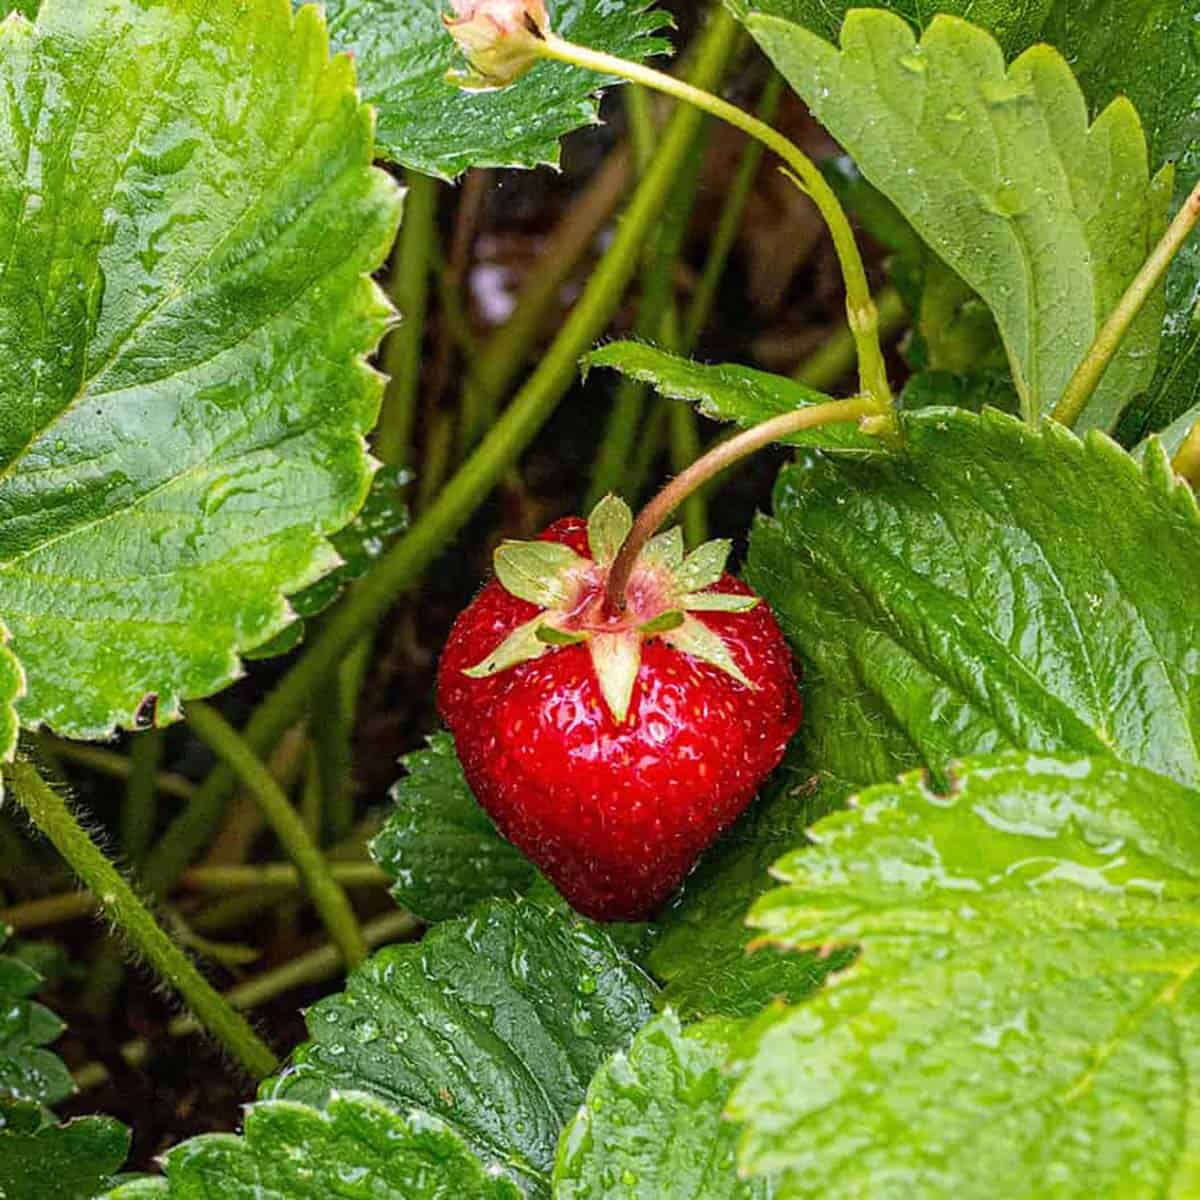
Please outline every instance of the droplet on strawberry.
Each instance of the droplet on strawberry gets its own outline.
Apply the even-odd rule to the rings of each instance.
[[[552,525],[536,543],[504,543],[495,554],[496,578],[457,619],[438,670],[438,702],[475,795],[502,831],[548,876],[577,910],[598,920],[639,920],[648,917],[672,894],[705,848],[744,810],[765,777],[777,766],[800,721],[800,705],[790,651],[769,609],[741,582],[724,573],[730,544],[712,541],[685,556],[681,531],[674,529],[651,540],[633,568],[622,613],[613,611],[604,596],[609,570],[632,525],[632,515],[624,502],[609,496],[586,522],[572,517]]]

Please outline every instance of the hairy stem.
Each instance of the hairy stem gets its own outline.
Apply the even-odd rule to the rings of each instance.
[[[722,471],[773,442],[802,431],[833,423],[855,421],[879,415],[879,403],[872,398],[863,397],[816,405],[775,417],[719,444],[669,483],[640,513],[612,568],[607,585],[607,601],[616,612],[624,608],[625,590],[634,566],[644,546],[677,507],[693,492]]]
[[[606,327],[638,265],[638,250],[654,226],[691,143],[698,114],[687,107],[675,114],[661,141],[654,163],[635,193],[609,247],[572,312],[529,380],[473,453],[404,536],[374,566],[367,576],[349,591],[292,668],[256,710],[245,730],[246,743],[258,754],[264,754],[304,712],[317,685],[339,663],[357,639],[380,619],[399,594],[411,587],[468,520],[546,422],[575,377],[578,360]],[[233,773],[221,766],[206,779],[197,796],[170,829],[147,862],[144,881],[154,894],[165,893],[212,834],[233,784]],[[719,76],[728,39],[736,35],[736,21],[727,11],[719,9],[704,32],[695,58],[694,83],[703,87]]]
[[[858,349],[862,393],[890,407],[892,396],[878,331],[878,318],[862,259],[849,221],[836,195],[813,161],[778,131],[751,114],[697,86],[645,66],[566,41],[549,31],[536,45],[543,57],[626,79],[660,91],[687,102],[754,137],[779,156],[820,211],[831,233],[846,284],[847,316]]]
[[[254,799],[288,855],[294,863],[323,922],[348,963],[356,966],[366,955],[367,949],[353,909],[343,889],[330,872],[328,865],[301,818],[267,768],[242,738],[214,708],[201,702],[192,702],[185,709],[189,725],[235,773]]]
[[[1185,244],[1200,218],[1200,182],[1186,200],[1167,231],[1103,326],[1069,382],[1053,413],[1054,419],[1069,427],[1075,425],[1100,383],[1129,329],[1161,282],[1175,257]]]
[[[130,944],[182,998],[202,1028],[207,1029],[252,1076],[259,1079],[278,1068],[278,1059],[241,1016],[224,1000],[160,926],[126,880],[81,827],[65,800],[41,778],[33,764],[18,762],[4,768],[4,774],[18,803],[25,809],[34,825],[45,835],[97,899],[102,911],[121,931]]]

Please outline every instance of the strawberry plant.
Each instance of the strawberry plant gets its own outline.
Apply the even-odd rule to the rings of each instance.
[[[0,223],[7,248],[0,289],[0,1081],[0,1198],[120,1200],[155,1196],[749,1200],[814,1196],[1191,1196],[1197,1191],[1200,922],[1200,508],[1199,6],[1195,0],[1033,0],[856,8],[807,0],[732,0],[668,12],[631,0],[25,0],[0,25]],[[746,316],[730,260],[766,185],[800,208],[825,267],[807,282],[834,301],[822,345],[789,376],[724,358]],[[547,194],[547,166],[576,206],[544,237],[508,320],[487,336],[478,317],[496,277],[469,269],[488,205]],[[715,118],[738,133],[736,167],[716,168]],[[773,493],[753,477],[775,455]],[[715,221],[697,202],[718,181]]]

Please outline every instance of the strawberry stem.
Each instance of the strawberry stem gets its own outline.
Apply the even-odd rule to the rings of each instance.
[[[548,31],[530,47],[543,58],[564,62],[639,84],[687,102],[737,128],[759,141],[783,160],[797,185],[812,199],[830,229],[845,281],[847,318],[858,351],[861,391],[881,408],[893,404],[879,332],[879,317],[853,231],[842,205],[816,164],[787,138],[760,119],[713,94],[650,67],[569,42]]]
[[[735,463],[773,442],[802,431],[829,424],[882,417],[880,402],[873,398],[859,397],[811,406],[765,421],[716,446],[664,487],[640,513],[613,564],[606,587],[606,603],[611,613],[618,614],[624,611],[626,589],[634,567],[644,547],[675,509],[709,480]],[[886,410],[889,429],[894,421],[889,404]]]

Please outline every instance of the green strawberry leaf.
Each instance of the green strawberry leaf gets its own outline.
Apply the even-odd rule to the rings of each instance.
[[[511,1182],[490,1176],[457,1136],[442,1123],[417,1111],[405,1116],[365,1095],[335,1095],[323,1111],[300,1104],[278,1101],[252,1105],[247,1111],[243,1136],[220,1134],[196,1137],[169,1151],[164,1157],[165,1180],[142,1180],[115,1188],[100,1200],[140,1200],[143,1196],[183,1199],[218,1195],[228,1200],[323,1200],[335,1196],[377,1197],[381,1200],[521,1200],[521,1193]]]
[[[653,1021],[638,1034],[629,1050],[616,1053],[597,1073],[589,1087],[585,1103],[561,1137],[554,1177],[554,1200],[721,1200],[767,1200],[772,1189],[766,1180],[741,1180],[736,1168],[737,1131],[721,1114],[731,1086],[721,1070],[729,1047],[727,1023],[717,1022],[683,1031],[676,1016],[669,1013]]]
[[[351,522],[328,539],[342,562],[335,570],[290,599],[291,608],[298,618],[267,643],[246,654],[247,659],[263,659],[288,652],[303,640],[306,622],[324,611],[336,601],[346,586],[362,578],[393,541],[409,527],[409,510],[402,493],[413,477],[405,469],[383,466],[375,473],[364,506]]]
[[[805,840],[807,827],[838,806],[850,789],[834,780],[822,778],[803,768],[795,752],[778,771],[749,812],[709,850],[670,908],[659,919],[659,934],[648,956],[648,966],[665,984],[659,1000],[687,1019],[718,1015],[734,1018],[755,1016],[776,998],[795,1003],[809,995],[841,959],[822,960],[812,953],[783,953],[767,946],[750,953],[753,932],[746,927],[745,915],[752,902],[773,886],[767,870],[783,853]]]
[[[0,1196],[7,1200],[92,1200],[109,1186],[129,1153],[130,1133],[114,1119],[89,1117],[55,1125],[39,1105],[0,1101]]]
[[[43,983],[41,974],[18,958],[0,954],[0,1097],[51,1105],[71,1095],[75,1090],[73,1080],[64,1063],[52,1052],[44,1047],[56,1040],[64,1030],[62,1022],[45,1008],[31,999]],[[0,949],[7,939],[7,931],[0,925]]]
[[[932,409],[905,417],[907,452],[894,458],[809,462],[783,471],[776,490],[774,519],[759,520],[751,539],[747,578],[773,609],[807,669],[805,739],[809,763],[858,783],[878,782],[916,765],[943,776],[954,758],[1006,749],[1112,757],[1200,787],[1200,673],[1195,669],[1200,620],[1193,593],[1200,570],[1200,513],[1193,493],[1175,480],[1160,449],[1151,451],[1143,468],[1100,433],[1081,440],[1050,421],[1039,432],[1006,415]]]
[[[391,892],[401,906],[427,921],[440,921],[460,916],[482,900],[524,893],[533,885],[536,871],[526,858],[500,835],[469,789],[450,734],[438,733],[429,738],[428,748],[409,755],[401,761],[406,773],[391,791],[395,808],[370,846],[372,858],[395,881]]]
[[[1051,410],[1100,326],[1142,264],[1160,232],[1170,197],[1169,179],[1150,181],[1144,135],[1132,104],[1119,98],[1089,127],[1083,94],[1062,57],[1046,45],[1027,50],[1007,71],[999,45],[985,32],[955,17],[936,16],[919,44],[905,21],[887,12],[856,10],[843,23],[841,51],[800,26],[771,16],[749,16],[747,27],[824,124],[856,160],[866,177],[890,198],[942,260],[984,299],[997,321],[1027,416]],[[1089,425],[1109,426],[1129,399],[1151,382],[1164,309],[1161,291],[1146,307],[1115,357],[1084,418]]]
[[[611,368],[630,378],[646,383],[668,398],[694,403],[703,416],[747,428],[788,412],[829,402],[832,398],[783,376],[736,365],[704,365],[640,342],[622,341],[601,346],[582,360],[586,371],[594,367]],[[880,440],[860,432],[856,424],[844,423],[801,432],[779,439],[782,444],[871,453],[881,452]]]
[[[1200,0],[1057,0],[1044,35],[1067,54],[1094,109],[1118,95],[1128,95],[1139,111],[1148,136],[1152,168],[1168,160],[1178,162],[1176,207],[1180,206],[1200,176],[1200,45],[1196,37]],[[1126,445],[1167,426],[1185,410],[1200,403],[1200,324],[1196,321],[1200,284],[1200,248],[1194,238],[1176,258],[1167,280],[1167,315],[1158,369],[1151,385],[1122,423],[1121,432]]]
[[[22,694],[25,686],[23,670],[8,645],[8,633],[0,622],[0,763],[12,761],[17,745],[20,729],[20,721],[16,705]],[[0,802],[4,801],[3,779],[0,775]]]
[[[533,1197],[547,1197],[558,1134],[582,1100],[589,1080],[606,1057],[625,1046],[650,1016],[654,987],[597,926],[571,920],[531,903],[491,901],[463,919],[438,925],[418,944],[395,946],[374,955],[350,976],[345,993],[321,1001],[307,1013],[310,1036],[282,1075],[264,1086],[264,1098],[324,1104],[335,1091],[366,1091],[400,1110],[417,1107],[445,1121],[489,1167],[512,1178]]]
[[[751,919],[786,946],[860,945],[854,966],[802,1007],[771,1011],[755,1022],[737,1051],[738,1082],[728,1113],[746,1123],[741,1162],[752,1173],[782,1172],[778,1194],[789,1198],[924,1195],[981,1197],[1191,1195],[1197,1186],[1197,1130],[1190,1116],[1200,1099],[1200,904],[1200,794],[1149,772],[1107,759],[1064,759],[1014,754],[962,764],[948,794],[932,792],[922,772],[865,792],[853,811],[832,816],[813,830],[816,845],[791,855],[776,868],[787,885],[758,903]]]
[[[449,9],[445,0],[324,0],[334,45],[354,55],[364,98],[376,108],[378,116],[378,152],[382,157],[425,173],[450,179],[472,166],[523,167],[558,164],[562,137],[598,120],[597,94],[606,86],[618,81],[558,63],[541,63],[512,87],[494,92],[463,92],[445,78],[464,64],[441,19]],[[667,23],[664,14],[649,10],[648,0],[549,0],[547,5],[553,30],[564,38],[635,60],[670,51],[669,44],[654,34]]]
[[[0,130],[10,147],[0,166],[0,202],[10,250],[0,303],[0,611],[28,680],[20,717],[76,737],[98,737],[147,717],[146,702],[156,697],[159,719],[176,718],[184,698],[214,693],[240,674],[239,653],[264,643],[290,620],[284,595],[297,592],[339,564],[326,536],[347,524],[362,503],[372,473],[363,438],[375,419],[382,383],[363,361],[392,320],[390,306],[366,275],[382,263],[398,226],[400,199],[395,183],[373,167],[372,113],[359,102],[349,60],[330,57],[318,9],[216,0],[200,9],[179,0],[45,0],[36,25],[15,17],[0,25],[5,85]]]
[[[905,19],[918,31],[923,31],[939,13],[962,17],[987,30],[996,38],[1008,57],[1021,52],[1040,39],[1044,22],[1055,0],[935,0],[885,0],[872,6],[894,13]],[[758,14],[772,16],[805,26],[830,41],[836,40],[847,12],[859,6],[854,0],[724,0],[727,6],[741,21]],[[1072,0],[1058,0],[1068,4]]]

